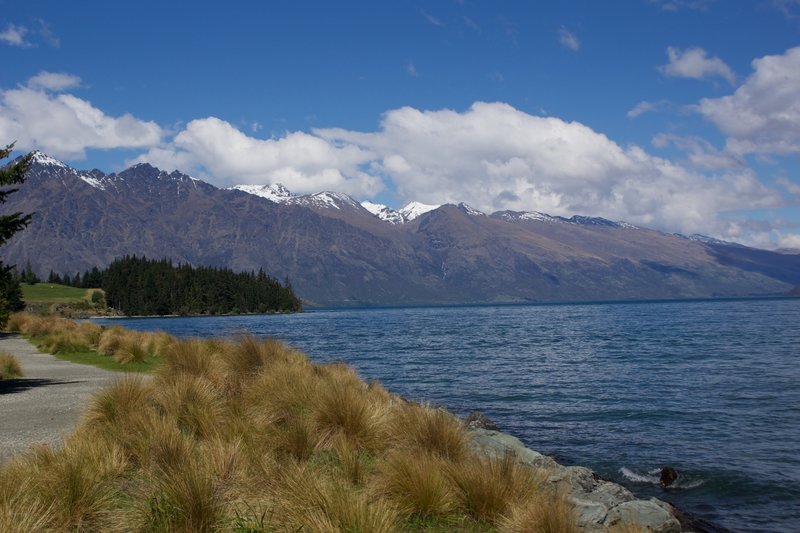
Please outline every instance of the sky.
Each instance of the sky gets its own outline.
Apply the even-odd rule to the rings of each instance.
[[[505,210],[600,216],[670,232],[699,233],[759,247],[800,249],[800,0],[647,0],[538,2],[497,0],[185,2],[66,2],[59,0],[0,1],[0,143],[16,142],[17,153],[38,149],[77,168],[114,172],[143,161],[167,171],[179,170],[219,186],[282,183],[297,195],[331,190],[398,208],[412,200],[432,204],[464,202],[486,213]]]

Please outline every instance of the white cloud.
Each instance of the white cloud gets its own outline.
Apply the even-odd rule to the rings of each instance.
[[[81,83],[81,79],[77,76],[64,73],[54,73],[46,71],[42,71],[28,80],[28,87],[36,89],[45,89],[55,91],[62,91],[71,88],[79,87]]]
[[[703,98],[695,108],[727,136],[727,148],[734,153],[743,154],[751,153],[766,154],[800,154],[800,46],[787,50],[784,54],[761,57],[752,62],[754,73],[731,95],[719,98]]]
[[[715,148],[709,141],[696,136],[682,136],[661,133],[655,136],[652,142],[654,146],[661,148],[671,145],[687,153],[687,163],[700,170],[715,170],[745,168],[745,164],[743,160],[735,155]]]
[[[560,43],[565,47],[575,51],[579,50],[580,46],[580,42],[574,33],[568,30],[565,26],[561,26],[558,31]]]
[[[647,101],[641,101],[626,113],[628,118],[635,118],[643,114],[657,111],[674,106],[671,102],[665,99],[654,101],[655,102]]]
[[[29,80],[27,86],[0,91],[0,138],[16,140],[18,149],[32,149],[37,148],[57,157],[70,158],[83,158],[87,148],[111,149],[116,148],[138,148],[151,146],[159,143],[162,133],[161,128],[153,122],[142,121],[128,114],[117,117],[110,117],[86,101],[69,94],[63,94],[52,90],[73,87],[80,83],[79,78],[65,74],[41,72]]]
[[[796,233],[792,234],[785,234],[778,236],[778,247],[781,248],[796,250],[800,250],[800,234]]]
[[[776,179],[776,183],[783,187],[787,192],[799,198],[800,198],[800,183],[796,183],[790,180],[785,176],[781,176]]]
[[[636,146],[623,148],[605,136],[577,122],[567,122],[557,118],[530,115],[503,103],[477,103],[463,113],[450,110],[422,111],[408,107],[390,111],[384,115],[379,132],[366,133],[337,129],[320,129],[313,132],[338,146],[355,146],[375,154],[374,169],[394,182],[398,193],[405,199],[437,204],[463,201],[486,212],[504,209],[537,210],[559,215],[589,214],[682,232],[710,232],[722,227],[715,218],[720,211],[777,206],[781,201],[781,195],[763,186],[749,169],[727,168],[717,174],[708,174],[653,156]]]
[[[736,84],[736,76],[730,67],[717,57],[710,58],[704,49],[697,47],[689,48],[683,51],[673,47],[668,47],[667,52],[669,63],[659,68],[666,76],[699,79],[714,76],[722,77],[732,85]]]
[[[432,25],[437,26],[443,26],[443,24],[440,19],[432,15],[423,9],[420,9],[420,12],[423,17]]]
[[[361,165],[373,159],[373,154],[351,144],[339,146],[313,135],[301,132],[288,133],[281,138],[264,140],[250,137],[227,122],[214,117],[192,120],[168,145],[152,149],[134,162],[149,162],[163,169],[177,169],[198,174],[218,185],[282,183],[295,193],[309,193],[330,190],[366,197],[376,195],[384,186],[380,179],[361,170]]]
[[[0,34],[0,41],[1,41],[9,45],[21,47],[28,47],[32,46],[30,42],[25,39],[25,36],[28,31],[27,27],[8,24],[5,29]]]
[[[409,61],[406,65],[406,71],[410,76],[414,77],[418,77],[419,75],[418,71],[414,63]]]

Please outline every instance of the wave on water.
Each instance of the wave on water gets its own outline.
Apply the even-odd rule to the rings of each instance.
[[[660,475],[661,469],[659,468],[649,470],[645,473],[639,473],[623,466],[620,471],[624,478],[632,482],[660,486]],[[704,484],[706,480],[700,479],[687,479],[683,476],[679,475],[678,479],[667,488],[671,489],[690,489],[698,487]]]

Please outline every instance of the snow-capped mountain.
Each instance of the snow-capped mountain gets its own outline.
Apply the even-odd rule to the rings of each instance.
[[[276,203],[296,205],[325,209],[327,208],[340,210],[350,208],[361,208],[360,204],[347,194],[327,191],[305,195],[295,195],[281,183],[270,185],[238,185],[230,188],[227,190],[236,190],[264,198]]]
[[[264,269],[279,279],[287,275],[302,298],[322,304],[392,304],[672,298],[784,294],[800,283],[800,255],[775,253],[707,239],[695,240],[594,217],[558,217],[535,212],[497,212],[487,216],[465,204],[433,206],[413,202],[398,211],[368,201],[361,205],[346,194],[327,192],[299,196],[280,186],[221,189],[176,171],[168,173],[145,163],[108,175],[99,170],[78,170],[38,152],[24,182],[3,208],[10,212],[34,213],[31,224],[5,245],[3,260],[15,265],[30,262],[38,274],[75,272],[108,265],[113,258],[132,253],[199,265],[220,266],[246,271]]]
[[[382,220],[392,224],[403,224],[406,220],[401,213],[383,204],[379,204],[367,201],[360,202],[365,209]]]
[[[432,205],[420,203],[420,202],[413,201],[408,204],[399,210],[400,213],[406,221],[410,221],[428,212],[436,209],[440,207],[439,205]]]
[[[276,203],[300,205],[322,209],[330,208],[338,210],[361,207],[381,220],[393,224],[401,224],[411,221],[423,214],[441,207],[438,205],[429,205],[418,202],[411,202],[399,210],[395,210],[385,205],[366,201],[358,202],[348,195],[341,193],[327,191],[305,195],[296,195],[291,192],[283,185],[279,183],[271,185],[238,185],[230,188],[265,198]],[[468,206],[466,207],[476,213],[480,213]]]
[[[237,185],[229,189],[234,190],[238,190],[267,199],[276,203],[289,203],[295,196],[286,187],[279,183],[272,185]]]

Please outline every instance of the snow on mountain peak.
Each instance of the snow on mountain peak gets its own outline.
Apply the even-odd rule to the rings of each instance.
[[[377,204],[369,201],[365,201],[360,203],[365,209],[382,220],[394,224],[401,224],[405,222],[404,217],[397,211],[383,204]]]
[[[272,185],[236,185],[228,190],[238,190],[257,196],[264,198],[276,203],[289,203],[292,199],[297,198],[286,187],[279,183]]]
[[[411,221],[423,214],[438,208],[440,205],[430,205],[414,201],[408,204],[399,210],[400,213],[406,221]]]
[[[40,164],[45,165],[55,166],[65,168],[69,168],[66,164],[49,156],[38,150],[33,152],[32,162]]]
[[[458,204],[458,207],[465,211],[468,215],[473,216],[485,216],[485,214],[473,208],[467,204],[463,202],[462,202]]]

